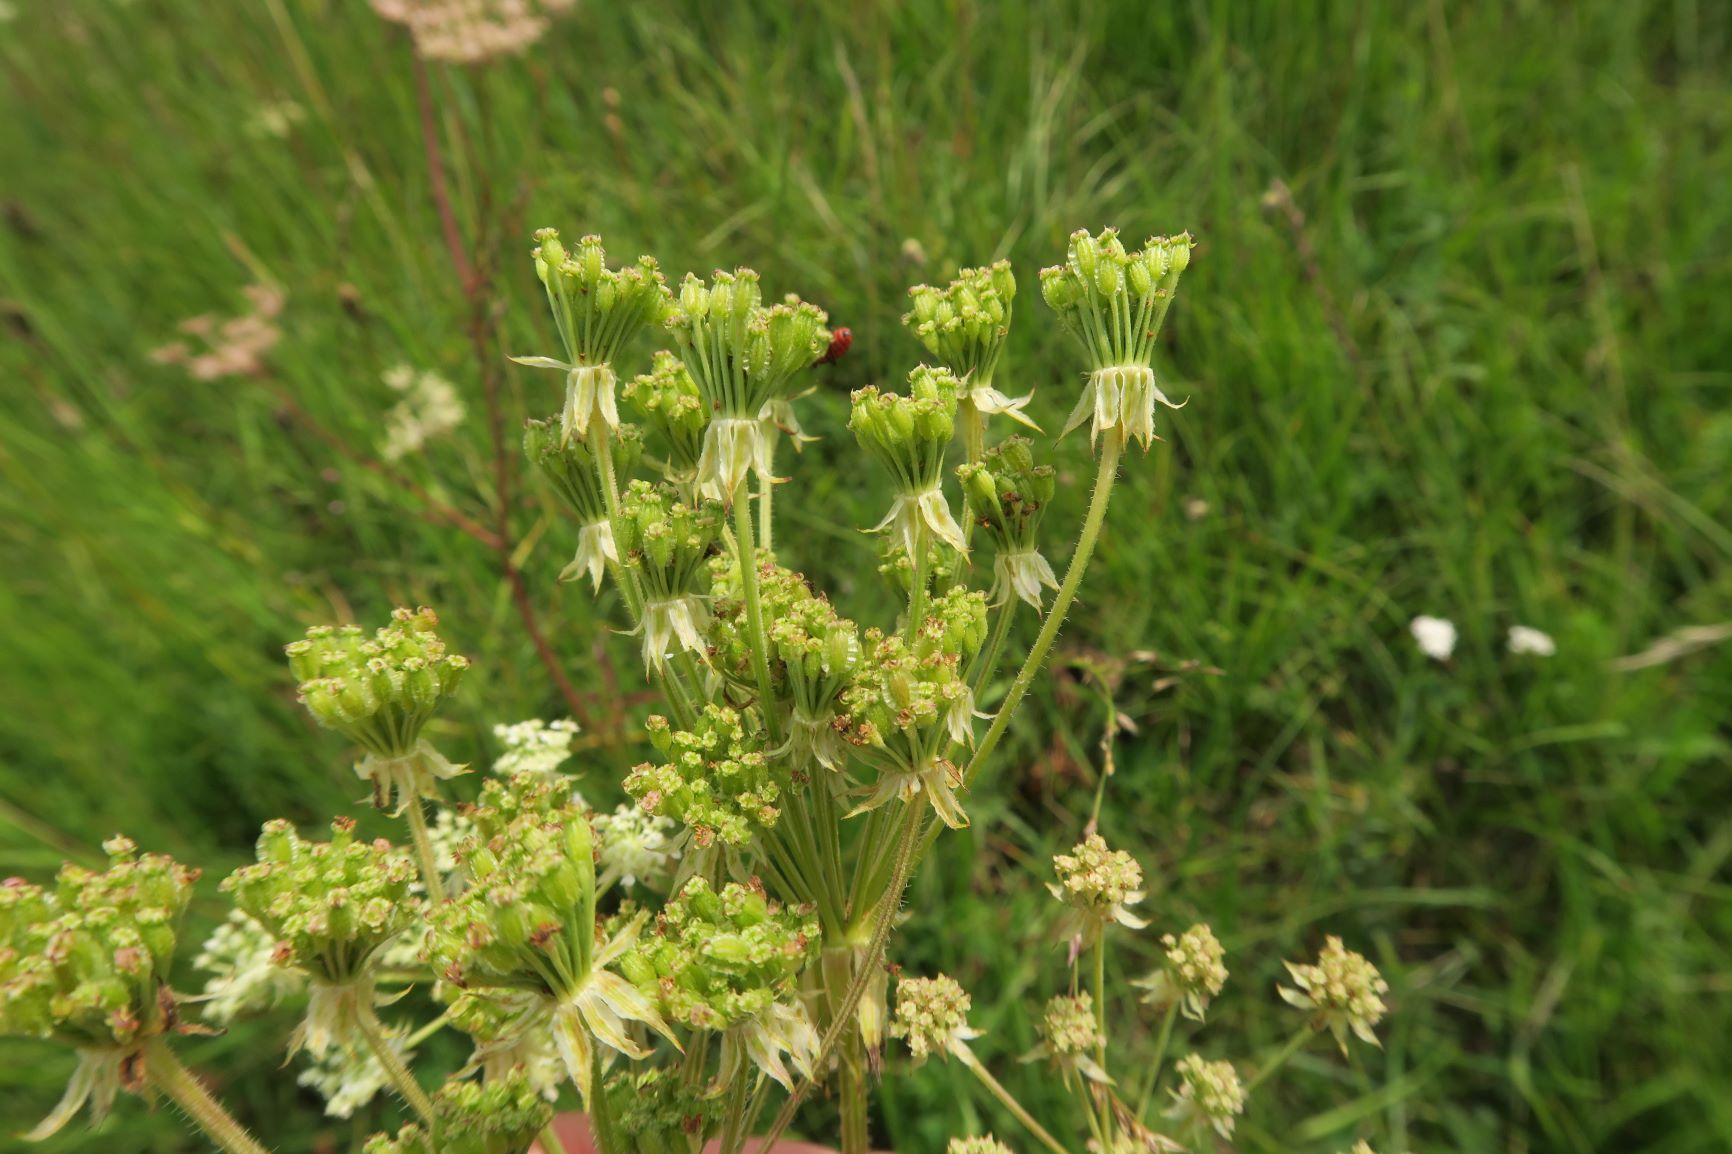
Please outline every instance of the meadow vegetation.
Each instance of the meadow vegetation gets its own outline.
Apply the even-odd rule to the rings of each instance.
[[[1030,1049],[1056,947],[1045,863],[1080,840],[1109,766],[1102,832],[1144,867],[1142,915],[1163,926],[1210,921],[1235,972],[1210,1029],[1272,1051],[1291,1024],[1273,994],[1281,967],[1341,934],[1391,983],[1382,1054],[1300,1056],[1234,1135],[1238,1150],[1335,1152],[1366,1133],[1384,1150],[1699,1152],[1732,1146],[1732,643],[1732,147],[1732,14],[1712,3],[1152,5],[588,3],[560,16],[526,54],[468,67],[417,64],[404,33],[362,4],[304,0],[218,5],[82,0],[7,10],[0,185],[0,637],[0,872],[42,878],[115,832],[227,875],[272,816],[314,829],[361,797],[340,740],[300,711],[280,647],[308,624],[430,603],[473,668],[432,729],[451,758],[486,765],[500,753],[495,723],[572,716],[585,795],[607,808],[645,757],[637,639],[618,633],[613,593],[554,579],[571,558],[571,524],[516,454],[521,419],[557,408],[558,378],[504,359],[558,347],[526,251],[536,225],[603,233],[617,255],[653,250],[672,274],[751,262],[771,285],[797,289],[855,337],[801,412],[816,441],[787,467],[809,487],[776,547],[861,614],[892,612],[871,537],[889,490],[853,451],[847,391],[898,378],[922,354],[901,323],[907,286],[1008,257],[1027,287],[1078,225],[1194,234],[1197,256],[1161,345],[1164,443],[1126,472],[1051,679],[1014,718],[996,777],[917,879],[894,961],[959,979],[1000,1053]],[[326,1122],[255,1024],[183,1048],[282,1152],[348,1149],[378,1121]],[[1017,1130],[953,1063],[889,1083],[879,1140],[913,1154],[955,1133]],[[1015,326],[996,382],[1049,431],[1062,426],[1081,381],[1058,328]],[[72,1058],[9,1041],[0,1051],[6,1134],[47,1112]],[[103,1138],[70,1128],[44,1149],[196,1150],[177,1120],[132,1106]],[[1079,521],[1093,468],[1083,432],[1062,444],[1052,520]],[[1035,1065],[1001,1075],[1036,1116],[1051,1121],[1061,1092]],[[1426,656],[1409,630],[1417,615],[1449,619],[1460,633],[1447,661]],[[1155,964],[1152,934],[1115,955],[1128,980]],[[429,169],[440,172],[465,260],[454,262]],[[1515,625],[1548,633],[1556,655],[1509,652]],[[191,910],[197,939],[222,917],[212,883]],[[1153,1021],[1116,1035],[1153,1049]]]

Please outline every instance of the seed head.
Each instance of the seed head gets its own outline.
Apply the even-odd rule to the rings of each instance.
[[[1329,936],[1315,964],[1285,963],[1298,989],[1282,987],[1278,991],[1284,1000],[1298,1008],[1314,1012],[1314,1021],[1319,1025],[1327,1025],[1345,1054],[1348,1029],[1368,1044],[1380,1045],[1373,1031],[1387,1010],[1381,996],[1388,991],[1388,985],[1375,966],[1359,953],[1346,949],[1339,937]]]

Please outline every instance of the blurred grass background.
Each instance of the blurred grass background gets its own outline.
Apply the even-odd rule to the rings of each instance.
[[[1383,966],[1393,985],[1384,1049],[1346,1065],[1320,1047],[1254,1101],[1237,1137],[1243,1151],[1336,1151],[1365,1136],[1380,1150],[1700,1152],[1732,1148],[1732,647],[1710,645],[1637,670],[1611,664],[1678,630],[1732,621],[1732,9],[1693,1],[993,5],[969,0],[739,5],[586,3],[522,58],[430,73],[457,219],[485,263],[503,354],[554,350],[527,258],[531,227],[603,232],[617,257],[653,250],[672,274],[744,263],[826,307],[857,341],[806,408],[825,441],[794,467],[798,498],[778,502],[783,555],[871,614],[869,525],[885,499],[842,429],[847,388],[900,377],[920,351],[897,324],[906,285],[1008,255],[1025,288],[1006,371],[1049,428],[1069,410],[1077,366],[1038,303],[1034,275],[1076,226],[1195,232],[1202,242],[1169,327],[1163,373],[1189,407],[1164,417],[1169,443],[1130,463],[1054,689],[1033,695],[974,819],[921,876],[896,961],[955,973],[972,991],[994,1065],[1048,1124],[1076,1133],[1047,1077],[1011,1060],[1032,1042],[1028,1009],[1061,980],[1043,877],[1088,818],[1104,718],[1124,712],[1104,831],[1145,863],[1157,929],[1212,920],[1235,975],[1196,1046],[1251,1063],[1292,1025],[1272,994],[1280,964],[1339,932]],[[433,500],[485,517],[497,496],[468,307],[438,233],[406,39],[359,2],[8,4],[0,193],[0,568],[0,871],[44,876],[115,829],[224,873],[269,815],[313,823],[359,799],[340,744],[298,714],[278,647],[309,622],[431,602],[480,667],[441,740],[485,760],[491,723],[568,711],[524,633],[496,555],[315,432],[376,455],[393,363],[443,373],[462,390],[470,421],[402,466]],[[534,609],[598,719],[610,664],[633,691],[633,645],[580,587],[556,585],[573,533],[519,476],[510,529]],[[347,1150],[380,1119],[330,1123],[278,1062],[281,1022],[184,1046],[280,1151]],[[204,382],[149,357],[190,316],[244,312],[243,286],[262,281],[286,294],[265,373]],[[887,1082],[878,1137],[910,1154],[978,1125],[1031,1146],[954,1068]],[[6,1132],[47,1111],[72,1062],[47,1046],[7,1044],[0,1052]],[[51,1149],[197,1150],[175,1120],[131,1101],[100,1136],[74,1125]],[[581,762],[597,799],[640,754],[604,723]],[[508,425],[558,404],[553,376],[502,371]],[[1420,612],[1451,618],[1462,640],[1447,665],[1426,660],[1406,632]],[[1076,437],[1058,450],[1071,486],[1049,526],[1076,523],[1089,464]],[[1552,660],[1508,655],[1503,634],[1521,622],[1557,638]],[[1128,978],[1151,964],[1148,935],[1115,961]],[[1151,1041],[1127,1003],[1123,1039],[1133,1060]],[[194,933],[221,915],[209,883]]]

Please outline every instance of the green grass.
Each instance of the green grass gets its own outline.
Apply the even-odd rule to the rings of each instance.
[[[1238,1149],[1334,1152],[1364,1135],[1380,1150],[1703,1152],[1732,1146],[1732,646],[1625,673],[1609,663],[1678,628],[1732,620],[1732,14],[1716,3],[1090,4],[719,5],[597,2],[558,24],[528,59],[433,76],[459,220],[492,266],[504,354],[553,348],[526,255],[532,226],[601,231],[618,253],[654,250],[672,272],[746,263],[825,306],[857,341],[808,408],[829,446],[845,441],[845,389],[901,375],[919,352],[897,323],[906,285],[1002,255],[1014,259],[1026,294],[1005,371],[1050,428],[1070,406],[1076,366],[1035,298],[1033,275],[1077,225],[1194,231],[1202,242],[1169,329],[1163,373],[1190,406],[1166,419],[1169,443],[1129,465],[1053,691],[1032,695],[972,816],[920,878],[894,960],[916,971],[945,967],[974,992],[985,1053],[1049,1124],[1068,1121],[1046,1077],[1011,1060],[1032,1042],[1028,1005],[1053,989],[1063,958],[1047,944],[1046,857],[1078,836],[1092,799],[1105,681],[1136,733],[1120,735],[1104,830],[1148,868],[1157,927],[1212,920],[1235,973],[1200,1048],[1252,1062],[1291,1026],[1272,994],[1280,965],[1339,931],[1384,966],[1394,988],[1384,1050],[1345,1066],[1320,1048],[1251,1105]],[[227,870],[268,815],[312,822],[359,799],[338,743],[298,715],[277,647],[307,622],[430,601],[480,667],[443,737],[461,754],[487,757],[489,724],[565,709],[521,628],[493,554],[333,450],[283,407],[284,396],[364,452],[379,441],[384,368],[405,360],[458,382],[473,419],[407,469],[443,502],[485,511],[494,493],[479,369],[429,193],[406,45],[358,1],[208,5],[85,0],[26,6],[3,27],[0,501],[0,870],[40,876],[120,826],[146,844]],[[604,653],[631,689],[634,647],[580,588],[555,584],[572,532],[521,477],[512,528],[538,613],[585,693],[601,692]],[[814,518],[784,527],[783,551],[863,613],[882,603],[865,570],[883,493],[820,444],[795,469]],[[251,1030],[184,1047],[282,1151],[347,1149],[366,1125],[323,1124]],[[189,315],[239,312],[241,286],[264,275],[289,294],[267,378],[198,382],[147,357]],[[880,1138],[911,1154],[978,1123],[1033,1149],[953,1068],[886,1083]],[[0,1049],[6,1131],[47,1111],[71,1060],[43,1045]],[[73,1128],[52,1149],[196,1150],[172,1118],[129,1101],[102,1137]],[[1462,639],[1447,667],[1421,657],[1405,631],[1418,612],[1451,617]],[[507,420],[554,407],[550,376],[509,369]],[[295,100],[308,114],[287,140],[249,135],[247,120],[271,100]],[[1058,462],[1071,482],[1052,525],[1079,517],[1089,463],[1074,437]],[[605,796],[638,749],[601,745],[585,758],[592,792]],[[1558,638],[1551,661],[1506,655],[1503,631],[1520,621]],[[1304,229],[1263,199],[1277,179],[1290,186]],[[1148,937],[1118,959],[1129,977],[1152,958]]]

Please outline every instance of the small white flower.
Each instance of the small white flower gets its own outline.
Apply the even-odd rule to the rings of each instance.
[[[1453,653],[1457,639],[1457,631],[1453,623],[1445,619],[1422,615],[1414,618],[1410,625],[1410,631],[1422,653],[1438,661],[1447,661]]]
[[[346,1119],[365,1106],[387,1085],[388,1075],[377,1058],[366,1045],[344,1045],[330,1050],[311,1064],[297,1078],[297,1084],[314,1089],[326,1100],[326,1116]],[[388,1045],[405,1063],[413,1058],[400,1035],[388,1035]]]
[[[404,396],[385,416],[385,437],[379,452],[387,461],[396,461],[421,450],[428,441],[447,434],[463,422],[466,411],[455,386],[449,381],[432,372],[418,372],[406,364],[397,364],[382,374],[383,383]]]
[[[598,855],[606,876],[616,878],[628,887],[664,875],[681,852],[673,837],[676,824],[673,820],[648,813],[635,803],[621,804],[612,814],[597,815],[592,824],[599,847]]]
[[[1556,650],[1555,641],[1551,636],[1537,629],[1523,625],[1515,625],[1508,630],[1508,649],[1510,653],[1546,657],[1554,656]]]
[[[524,772],[548,778],[558,772],[560,766],[572,756],[570,745],[578,730],[576,723],[566,718],[549,722],[537,719],[530,719],[518,723],[494,725],[494,733],[506,749],[494,762],[492,771],[504,778]]]
[[[273,962],[276,940],[262,924],[237,909],[212,934],[195,959],[195,966],[214,975],[205,985],[203,1017],[213,1022],[226,1025],[241,1013],[271,1007],[284,998],[299,992],[306,985],[303,973]]]

